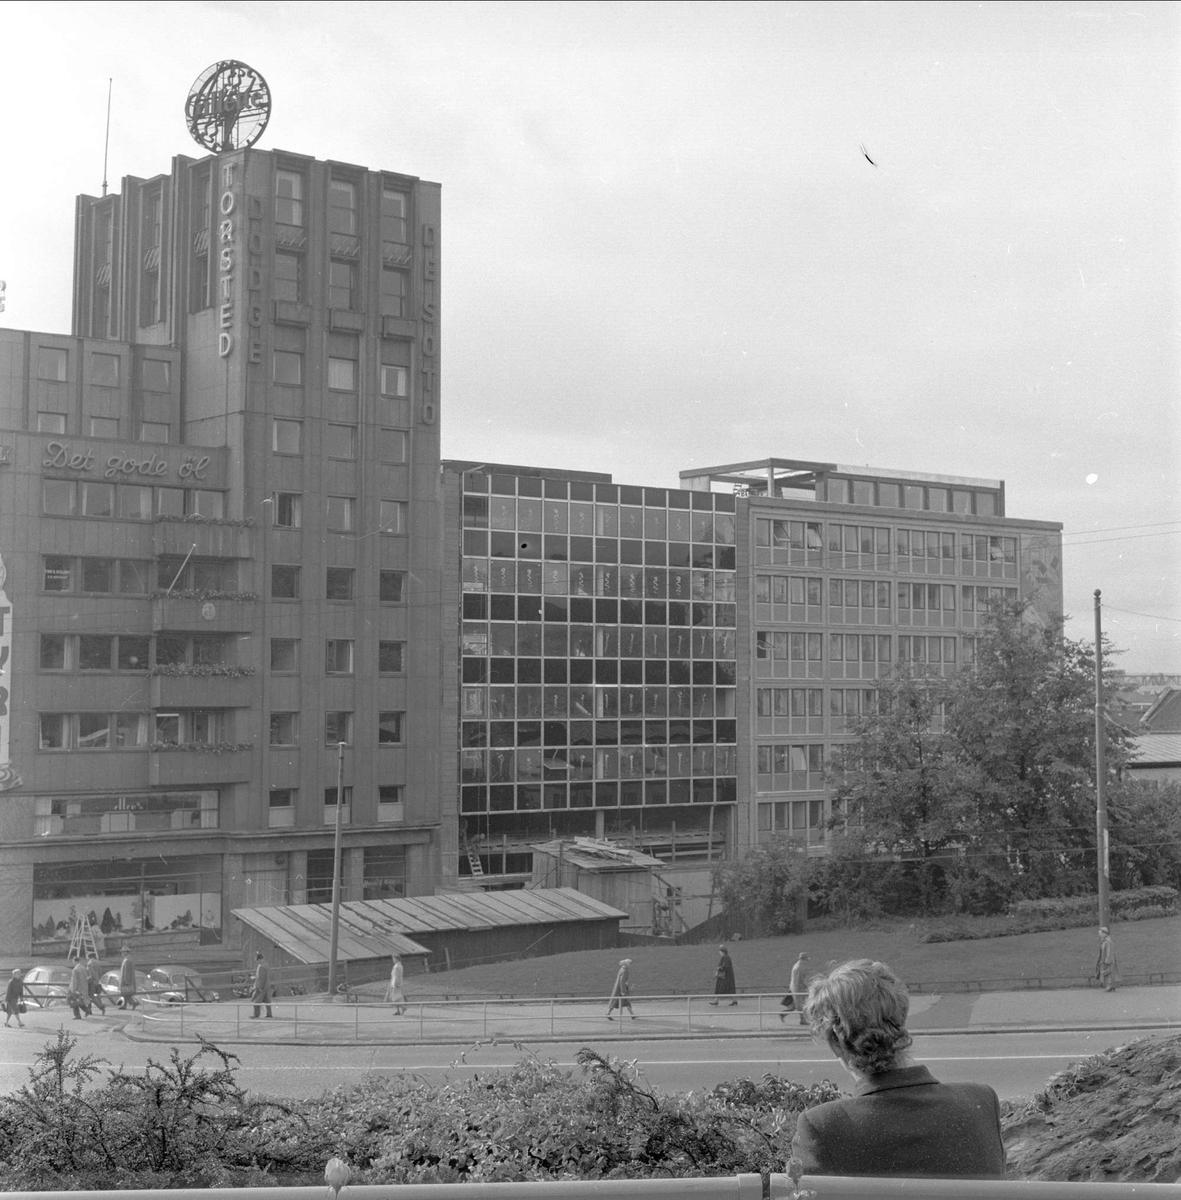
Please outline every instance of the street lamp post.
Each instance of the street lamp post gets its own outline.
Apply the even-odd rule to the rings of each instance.
[[[1105,718],[1102,677],[1101,590],[1096,589],[1094,593],[1095,649],[1094,681],[1095,691],[1094,709],[1095,725],[1096,814],[1099,923],[1100,927],[1108,927],[1110,923],[1109,900],[1110,883],[1109,876],[1109,844],[1106,793],[1106,767]]]
[[[343,784],[345,742],[341,741],[338,746],[337,778],[332,892],[328,990],[330,999],[336,996],[339,919],[341,892]]]

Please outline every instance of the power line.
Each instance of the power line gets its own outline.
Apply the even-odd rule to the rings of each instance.
[[[1181,623],[1181,618],[1167,617],[1151,614],[1142,613],[1131,610],[1124,610],[1108,604],[1104,604],[1104,609],[1108,611],[1118,612],[1127,615],[1133,615],[1150,619],[1169,622]]]

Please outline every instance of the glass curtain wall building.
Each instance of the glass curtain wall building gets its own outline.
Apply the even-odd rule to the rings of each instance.
[[[723,835],[737,800],[738,750],[737,701],[736,503],[733,495],[614,484],[608,477],[502,466],[463,470],[463,464],[447,464],[460,478],[460,646],[459,735],[461,836],[465,842],[564,835],[605,836],[656,831]]]

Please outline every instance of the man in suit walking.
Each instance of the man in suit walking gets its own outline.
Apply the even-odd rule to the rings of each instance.
[[[271,993],[269,981],[269,966],[260,950],[256,955],[256,965],[251,998],[253,1009],[251,1019],[260,1018],[261,1008],[265,1006],[267,1019],[273,1018],[271,1003]]]

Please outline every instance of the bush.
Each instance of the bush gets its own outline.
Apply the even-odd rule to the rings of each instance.
[[[1016,917],[1049,918],[1085,913],[1093,921],[1098,919],[1098,896],[1093,894],[1078,896],[1017,901],[1009,907],[1009,912]],[[1168,912],[1176,911],[1178,891],[1170,886],[1154,886],[1110,892],[1110,909],[1112,916],[1130,920],[1134,910],[1146,907],[1160,908]]]
[[[918,939],[922,944],[985,939],[1092,926],[1097,922],[1098,912],[1076,912],[1054,916],[1034,917],[1030,916],[963,919],[951,917],[932,922],[930,928]],[[1127,922],[1159,918],[1176,915],[1176,908],[1149,904],[1120,913],[1120,921]]]
[[[169,1065],[151,1063],[142,1077],[113,1071],[105,1085],[93,1086],[102,1063],[90,1057],[71,1060],[75,1039],[61,1032],[38,1056],[30,1084],[0,1101],[0,1188],[11,1190],[117,1189],[321,1184],[326,1159],[337,1154],[352,1165],[352,1183],[377,1184],[711,1176],[784,1170],[799,1111],[842,1094],[829,1082],[807,1087],[767,1075],[760,1081],[738,1080],[704,1092],[665,1096],[648,1088],[634,1065],[581,1049],[578,1073],[530,1057],[511,1067],[436,1087],[409,1076],[363,1081],[290,1106],[250,1098],[234,1081],[235,1058],[207,1042],[187,1060],[174,1049]]]

